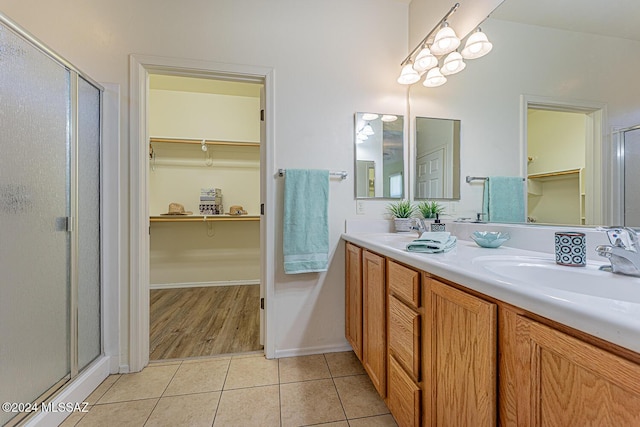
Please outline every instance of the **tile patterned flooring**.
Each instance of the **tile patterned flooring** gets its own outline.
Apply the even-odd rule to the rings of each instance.
[[[338,427],[378,427],[397,426],[394,420],[352,351],[268,360],[259,353],[177,361],[154,362],[139,373],[109,376],[86,400],[91,405],[88,413],[73,413],[61,426],[157,426],[270,427],[315,426]]]

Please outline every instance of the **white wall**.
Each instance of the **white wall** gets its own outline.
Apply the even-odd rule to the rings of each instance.
[[[357,111],[382,111],[396,114],[405,110],[405,90],[396,83],[399,63],[407,53],[408,4],[392,0],[325,0],[321,2],[308,0],[194,0],[178,1],[124,0],[79,2],[71,0],[0,0],[0,10],[98,81],[119,83],[122,89],[121,130],[122,198],[121,215],[128,217],[128,126],[129,108],[128,55],[132,53],[270,67],[275,70],[275,138],[274,168],[324,168],[350,171],[350,179],[343,181],[332,180],[330,187],[330,269],[324,274],[284,275],[282,265],[281,237],[273,249],[276,253],[275,306],[276,353],[280,355],[297,352],[312,352],[344,346],[344,251],[340,239],[345,219],[355,215],[354,182],[353,114]],[[128,308],[129,283],[121,283],[121,340],[122,364],[126,366],[128,354]],[[281,236],[282,179],[274,179],[276,211],[277,236]],[[128,265],[128,227],[125,223],[122,232],[122,266]]]
[[[151,89],[149,103],[149,131],[151,136],[181,138],[196,138],[227,141],[252,142],[260,142],[260,98],[206,93],[183,92],[179,91]]]
[[[533,174],[585,168],[586,117],[584,113],[576,113],[528,109],[527,134],[527,155],[533,159],[528,164],[528,174]]]

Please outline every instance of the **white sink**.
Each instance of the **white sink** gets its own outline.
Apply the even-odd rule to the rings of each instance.
[[[526,286],[555,289],[567,292],[620,301],[635,303],[640,303],[640,279],[599,270],[599,264],[589,264],[584,267],[571,267],[558,265],[553,258],[514,256],[482,256],[474,258],[472,263],[484,268],[488,272],[505,279],[514,286]]]

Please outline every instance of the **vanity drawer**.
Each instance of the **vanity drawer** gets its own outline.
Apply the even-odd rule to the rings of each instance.
[[[421,410],[421,391],[419,387],[405,372],[393,356],[389,356],[389,374],[388,405],[390,410],[397,422],[399,427],[409,427],[420,426]]]
[[[388,339],[389,353],[393,355],[408,373],[416,380],[420,380],[420,315],[395,297],[390,294],[389,299],[388,328]]]
[[[418,308],[420,305],[420,273],[414,270],[390,260],[388,260],[387,270],[388,272],[388,284],[390,294],[394,294],[414,308]]]

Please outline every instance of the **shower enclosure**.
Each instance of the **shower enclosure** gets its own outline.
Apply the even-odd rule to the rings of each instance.
[[[38,402],[46,399],[77,375],[102,353],[101,332],[100,197],[101,87],[0,14],[0,402]],[[16,422],[28,414],[2,410],[0,414],[0,425]]]
[[[621,130],[622,137],[622,141],[623,175],[624,188],[623,195],[623,221],[626,226],[637,228],[640,227],[640,193],[638,190],[638,183],[640,183],[640,125]]]

